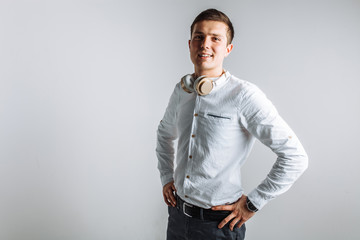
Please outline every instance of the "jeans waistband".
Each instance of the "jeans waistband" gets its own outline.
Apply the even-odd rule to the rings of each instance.
[[[177,207],[182,213],[188,217],[211,221],[220,221],[227,217],[231,212],[232,211],[216,211],[209,209],[202,208],[186,202],[186,201],[182,200],[178,195],[176,195],[177,203]]]

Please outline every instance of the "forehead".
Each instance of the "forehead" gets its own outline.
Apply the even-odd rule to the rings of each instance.
[[[223,36],[227,37],[226,36],[228,30],[228,26],[225,23],[217,21],[208,20],[204,20],[204,21],[197,22],[194,26],[192,34],[197,33],[210,34],[214,34]]]

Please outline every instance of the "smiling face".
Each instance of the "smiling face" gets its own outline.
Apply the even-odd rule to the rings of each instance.
[[[217,77],[221,75],[223,71],[223,61],[225,57],[229,55],[234,45],[228,43],[227,35],[228,27],[225,23],[217,21],[206,20],[196,23],[193,29],[191,36],[191,40],[189,40],[189,45],[191,61],[193,62],[195,70],[195,75],[198,76],[206,75],[208,77]]]

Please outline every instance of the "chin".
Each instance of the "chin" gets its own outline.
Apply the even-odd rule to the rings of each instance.
[[[198,69],[204,71],[206,71],[211,70],[216,68],[212,66],[199,66]]]
[[[197,67],[204,69],[209,69],[214,68],[214,64],[209,62],[201,62],[199,63],[198,61]]]

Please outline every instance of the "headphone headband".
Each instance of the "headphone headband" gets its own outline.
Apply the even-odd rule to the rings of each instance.
[[[227,80],[230,75],[230,73],[229,72],[224,70],[223,74],[218,78],[208,78],[205,76],[201,76],[195,79],[194,78],[192,74],[185,75],[181,80],[181,86],[186,93],[191,93],[195,92],[201,96],[207,95],[208,94],[214,89],[217,87],[221,86]]]

